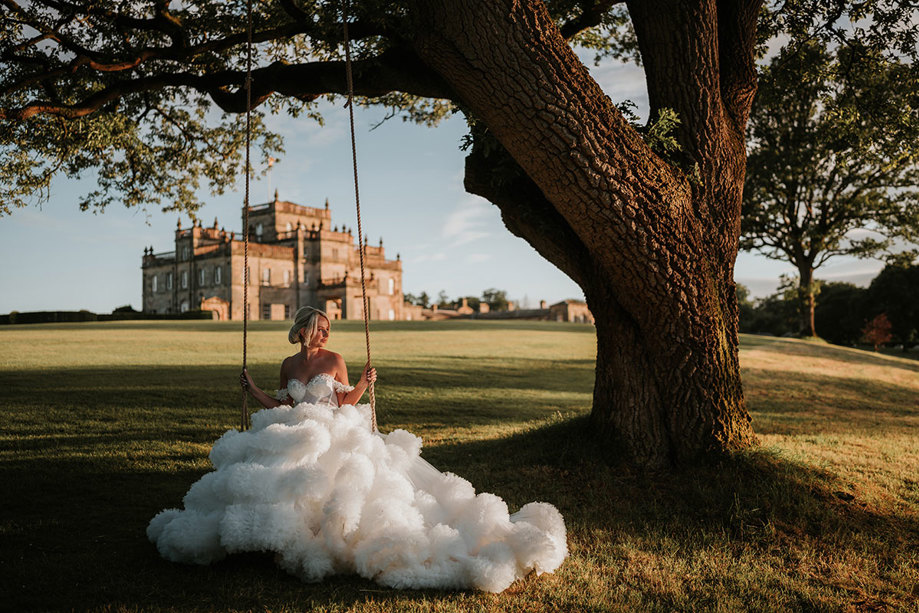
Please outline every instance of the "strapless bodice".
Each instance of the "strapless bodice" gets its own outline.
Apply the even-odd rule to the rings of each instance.
[[[310,404],[327,405],[338,407],[338,393],[345,393],[355,389],[351,386],[347,386],[336,380],[333,375],[326,373],[320,373],[315,376],[305,383],[297,379],[288,380],[286,388],[279,389],[275,397],[283,402],[289,396],[297,404],[305,402]]]

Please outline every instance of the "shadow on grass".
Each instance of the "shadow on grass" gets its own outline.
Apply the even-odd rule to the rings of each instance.
[[[523,421],[544,417],[547,410],[573,411],[589,406],[593,383],[593,360],[566,360],[519,359],[500,368],[485,369],[481,360],[444,358],[422,371],[415,366],[402,366],[382,360],[377,364],[381,379],[376,392],[381,419],[411,419],[413,415],[424,413],[428,421],[447,426],[470,426],[503,423],[510,418]],[[48,404],[64,412],[63,418],[70,422],[83,420],[116,419],[122,410],[153,411],[149,419],[171,429],[175,423],[206,421],[214,426],[235,424],[242,400],[237,387],[239,366],[170,365],[56,369],[53,377],[43,370],[23,370],[0,373],[0,382],[6,404],[12,409]],[[249,370],[266,391],[272,394],[278,382],[276,367],[254,365]],[[32,411],[36,426],[43,425],[45,413]],[[262,408],[250,400],[250,411]]]
[[[741,351],[762,348],[790,356],[811,358],[830,359],[859,366],[870,365],[903,370],[919,373],[919,362],[914,362],[910,356],[898,356],[829,344],[822,342],[810,342],[797,339],[790,339],[747,334],[743,334],[740,338]],[[744,361],[741,355],[742,366]]]
[[[587,558],[604,545],[615,553],[605,562],[625,564],[631,547],[651,552],[675,549],[687,561],[722,547],[738,557],[745,552],[790,559],[799,548],[824,549],[840,556],[868,557],[882,565],[894,563],[894,553],[906,543],[919,543],[918,518],[885,514],[862,503],[833,475],[760,450],[734,454],[698,467],[659,474],[642,473],[603,459],[603,450],[590,438],[586,420],[579,418],[533,428],[508,437],[460,444],[441,444],[425,451],[425,457],[440,468],[464,475],[480,490],[502,495],[512,510],[531,500],[553,502],[566,518],[573,557]],[[49,454],[42,459],[0,465],[5,497],[0,524],[4,538],[1,580],[9,610],[97,608],[207,610],[341,609],[371,603],[380,610],[417,607],[424,602],[437,609],[455,601],[458,608],[517,608],[520,599],[538,597],[539,589],[498,596],[468,592],[392,591],[354,577],[340,577],[318,584],[305,584],[277,569],[269,554],[238,555],[208,567],[178,565],[161,560],[143,533],[150,518],[163,507],[175,505],[204,470],[137,471],[106,460],[106,439],[101,439],[97,458],[70,459]],[[766,581],[749,587],[751,609],[781,607]],[[670,609],[681,606],[670,595],[647,588],[641,603],[649,608]],[[562,567],[559,581],[582,583],[591,581]],[[578,604],[555,601],[536,608],[566,610]]]

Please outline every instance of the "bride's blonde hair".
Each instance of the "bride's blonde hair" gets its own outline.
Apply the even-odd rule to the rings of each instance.
[[[288,339],[291,344],[296,344],[301,341],[301,330],[306,331],[306,337],[305,342],[309,342],[317,332],[318,328],[319,318],[322,317],[330,322],[328,315],[323,311],[309,306],[305,306],[298,309],[295,314],[293,324],[289,332]]]

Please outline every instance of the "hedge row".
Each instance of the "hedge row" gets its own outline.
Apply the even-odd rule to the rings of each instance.
[[[136,311],[118,311],[108,314],[98,314],[84,310],[78,311],[53,311],[23,312],[13,311],[5,315],[0,315],[0,325],[18,324],[101,321],[132,320],[209,320],[215,318],[215,313],[211,311],[191,310],[183,313],[155,314]]]

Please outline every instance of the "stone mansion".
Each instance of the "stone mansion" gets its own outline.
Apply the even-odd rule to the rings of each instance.
[[[350,228],[332,226],[328,200],[323,208],[313,208],[279,200],[276,191],[274,201],[249,207],[249,277],[248,306],[250,319],[290,319],[298,307],[309,305],[325,310],[332,319],[363,319],[359,252]],[[216,219],[212,227],[203,227],[199,221],[184,229],[179,221],[175,234],[174,252],[154,253],[152,248],[145,249],[142,266],[143,284],[142,311],[150,313],[174,313],[197,309],[214,311],[217,319],[241,320],[243,316],[244,276],[244,237],[219,228]],[[367,245],[365,252],[365,276],[370,319],[397,320],[413,318],[415,309],[403,304],[401,259],[386,260],[382,239],[378,246]]]

